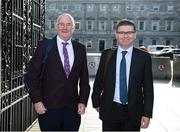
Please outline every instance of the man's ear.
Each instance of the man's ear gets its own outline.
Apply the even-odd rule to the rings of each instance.
[[[115,31],[115,35],[116,39],[118,38],[117,35],[118,35]]]
[[[137,33],[135,33],[134,39],[136,39]]]

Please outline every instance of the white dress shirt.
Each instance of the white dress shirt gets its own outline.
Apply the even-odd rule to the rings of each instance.
[[[116,102],[121,103],[120,100],[120,94],[119,87],[121,82],[119,80],[120,64],[122,57],[122,53],[121,53],[123,50],[119,45],[117,50],[116,65],[116,74],[115,89],[114,97],[113,101]],[[129,79],[130,70],[131,60],[132,56],[133,46],[132,46],[126,50],[127,52],[126,56],[125,54],[126,62],[126,77],[127,87],[128,89]]]
[[[69,60],[70,65],[70,69],[71,71],[74,61],[74,52],[71,40],[70,38],[67,42],[68,43],[66,47],[67,49]],[[61,61],[64,67],[64,59],[63,50],[63,46],[62,42],[66,42],[63,40],[57,35],[57,45],[60,57]]]

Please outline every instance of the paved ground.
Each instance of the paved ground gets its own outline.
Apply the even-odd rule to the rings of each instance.
[[[146,129],[141,129],[142,132],[180,132],[180,102],[180,87],[176,88],[172,88],[171,83],[172,82],[166,83],[168,82],[155,82],[154,85],[154,92],[155,96],[154,105],[153,119],[151,121],[150,126]],[[101,122],[98,118],[98,114],[92,107],[91,100],[89,100],[88,107],[87,107],[85,115],[82,116],[82,121],[79,132],[98,132],[102,131],[101,128]],[[38,123],[34,123],[36,124],[29,130],[32,131],[39,131]],[[93,83],[93,81],[92,80],[91,83],[91,87]]]

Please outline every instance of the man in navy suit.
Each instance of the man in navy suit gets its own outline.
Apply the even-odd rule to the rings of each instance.
[[[30,89],[29,94],[38,115],[39,124],[42,131],[78,131],[80,125],[81,119],[81,115],[84,114],[88,99],[90,90],[89,82],[89,78],[87,66],[87,62],[86,51],[85,46],[71,39],[75,26],[73,17],[69,14],[66,13],[59,16],[57,20],[56,28],[58,33],[52,40],[53,46],[49,53],[47,62],[42,82],[42,87],[37,87],[40,80],[39,76],[40,74],[42,62],[45,52],[46,54],[47,41],[43,40],[38,42],[37,48],[35,52],[29,67],[28,74],[28,81]],[[77,87],[79,83],[79,88]]]
[[[135,24],[131,21],[126,19],[119,22],[117,26],[115,35],[118,43],[118,47],[113,53],[110,59],[106,69],[106,73],[103,81],[104,70],[106,60],[110,50],[106,50],[102,53],[99,66],[95,80],[93,88],[92,99],[93,106],[99,113],[100,118],[102,121],[102,125],[103,131],[140,131],[140,128],[147,128],[152,117],[154,95],[153,90],[152,65],[151,57],[148,53],[134,47],[133,46],[133,42],[136,37],[136,31]]]

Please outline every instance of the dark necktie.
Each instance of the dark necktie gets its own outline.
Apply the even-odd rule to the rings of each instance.
[[[128,51],[122,51],[122,59],[120,65],[120,78],[119,76],[120,80],[119,78],[120,84],[120,101],[123,103],[121,104],[126,104],[127,102],[127,90],[126,75],[126,61],[125,56],[127,52]]]
[[[62,42],[63,46],[63,50],[64,60],[64,70],[66,74],[67,77],[67,79],[70,73],[70,67],[69,58],[66,46],[67,46],[68,43],[64,42],[66,43]]]

